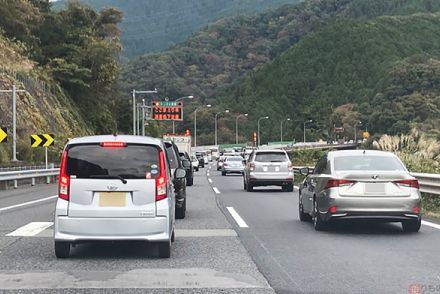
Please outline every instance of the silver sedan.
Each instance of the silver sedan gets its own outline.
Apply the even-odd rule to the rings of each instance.
[[[308,168],[302,169],[301,173],[307,175],[300,188],[299,195],[299,214],[302,221],[312,218],[316,230],[326,229],[330,221],[341,219],[373,219],[388,222],[401,222],[404,232],[418,232],[421,225],[421,198],[418,181],[410,175],[405,166],[397,156],[388,152],[365,150],[353,150],[351,151],[333,151],[322,157],[317,164],[313,172],[309,173]]]

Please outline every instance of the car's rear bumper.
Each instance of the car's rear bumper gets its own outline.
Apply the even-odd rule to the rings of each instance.
[[[396,222],[403,221],[418,220],[421,216],[418,214],[411,212],[395,212],[391,211],[389,212],[347,212],[343,213],[339,212],[332,214],[328,212],[324,218],[326,221],[345,220],[360,220],[358,219],[367,220],[371,220],[389,222]]]
[[[420,216],[421,201],[418,193],[415,193],[409,197],[324,197],[318,204],[320,212],[325,214],[327,219],[372,219],[388,221],[392,221],[417,220]],[[336,212],[330,214],[329,209],[332,206],[336,206]]]
[[[99,240],[128,240],[159,241],[166,241],[170,240],[170,229],[168,217],[140,218],[74,218],[66,216],[55,216],[54,237],[56,241],[64,241],[75,242]]]
[[[230,173],[242,173],[244,172],[244,168],[243,167],[239,168],[227,168],[223,167],[222,170],[223,172]]]

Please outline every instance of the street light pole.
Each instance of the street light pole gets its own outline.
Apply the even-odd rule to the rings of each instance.
[[[304,141],[302,142],[306,143],[306,124],[309,123],[313,122],[313,120],[307,120],[309,121],[305,121],[304,124]]]
[[[187,99],[192,99],[195,97],[192,95],[188,96],[181,97],[175,100],[175,102],[182,101],[180,100]],[[175,133],[175,122],[173,119],[172,124],[172,131],[174,135]]]
[[[12,93],[13,99],[13,148],[12,161],[18,161],[16,155],[17,155],[16,146],[17,139],[16,130],[16,124],[17,126],[16,119],[17,115],[16,108],[16,97],[17,99],[16,93],[27,92],[24,90],[17,90],[15,85],[14,83],[12,90],[0,90],[0,93]]]
[[[257,147],[259,147],[261,142],[260,139],[260,121],[264,119],[269,119],[269,116],[264,116],[266,117],[262,117],[258,119],[257,127],[257,131],[258,139]]]
[[[239,144],[238,141],[239,141],[238,138],[238,119],[241,117],[246,117],[248,116],[247,112],[246,114],[239,114],[236,118],[236,142],[237,146]]]
[[[217,121],[218,115],[219,115],[224,112],[219,112],[215,114],[215,144],[213,145],[217,146],[218,144],[218,125]],[[229,110],[225,110],[224,113],[229,113]]]
[[[354,143],[357,143],[357,126],[358,124],[362,125],[362,122],[358,121],[360,122],[356,122],[354,125]]]
[[[157,89],[153,90],[145,91],[138,91],[134,89],[132,91],[132,97],[133,115],[133,135],[139,135],[139,132],[136,131],[138,117],[137,116],[137,111],[136,106],[137,108],[136,101],[136,94],[153,94],[157,93]]]
[[[197,147],[197,111],[202,108],[200,107],[198,108],[196,108],[194,112],[194,147]],[[210,108],[212,106],[209,104],[204,107]]]
[[[283,143],[283,125],[284,121],[289,121],[292,119],[288,118],[285,120],[281,120],[281,143]]]

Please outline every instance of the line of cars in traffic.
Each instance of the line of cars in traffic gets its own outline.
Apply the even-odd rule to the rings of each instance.
[[[305,177],[299,186],[299,199],[298,204],[300,221],[312,220],[315,229],[319,231],[327,229],[334,221],[359,219],[386,222],[401,222],[404,232],[419,232],[421,225],[421,197],[418,180],[410,174],[401,160],[393,153],[371,150],[346,150],[328,152],[317,163],[313,170],[307,167],[299,169],[299,173]],[[246,191],[252,192],[255,186],[281,186],[283,191],[290,192],[294,191],[294,173],[293,166],[285,150],[263,150],[252,150],[246,159],[235,153],[221,155],[217,162],[217,169],[224,176],[230,173],[243,173],[243,186]]]
[[[85,242],[131,240],[146,241],[154,244],[159,257],[168,258],[171,253],[171,245],[175,238],[175,219],[182,219],[186,217],[187,195],[187,186],[193,185],[193,172],[192,157],[186,152],[180,152],[175,142],[149,137],[118,135],[108,135],[104,136],[93,136],[73,139],[68,142],[62,154],[57,201],[54,220],[54,246],[56,258],[69,258],[72,247]]]

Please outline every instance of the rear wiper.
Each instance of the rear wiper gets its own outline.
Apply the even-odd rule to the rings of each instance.
[[[122,177],[123,176],[115,175],[91,175],[88,177],[93,178],[98,178],[113,179],[117,179],[121,180],[123,184],[127,184],[127,180]]]

